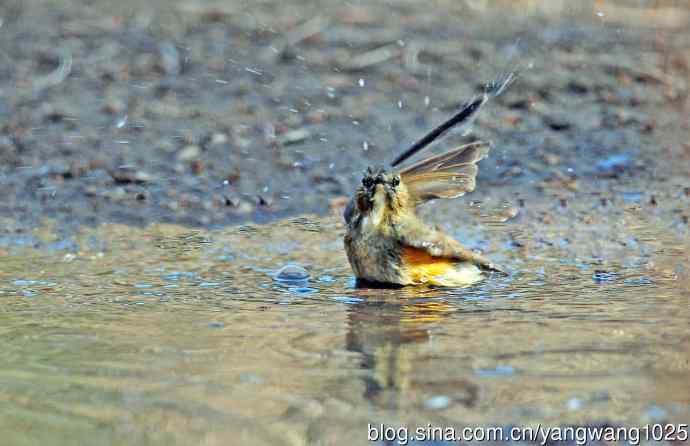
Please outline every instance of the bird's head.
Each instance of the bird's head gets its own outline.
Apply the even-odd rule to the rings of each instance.
[[[389,172],[380,167],[369,167],[362,178],[362,182],[357,190],[356,197],[356,203],[358,209],[362,215],[374,214],[377,220],[390,213],[395,214],[400,213],[408,209],[409,195],[406,187],[400,176],[397,172]]]

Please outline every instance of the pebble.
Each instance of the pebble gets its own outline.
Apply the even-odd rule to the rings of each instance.
[[[152,182],[154,179],[153,175],[141,170],[123,169],[117,169],[109,172],[110,175],[116,184],[143,184]]]
[[[201,150],[199,146],[195,145],[188,145],[179,151],[177,155],[177,160],[183,162],[187,161],[191,161],[199,157]]]
[[[295,144],[301,142],[305,140],[311,136],[311,134],[308,130],[304,129],[295,129],[297,130],[292,130],[285,133],[279,138],[280,145],[286,145]]]

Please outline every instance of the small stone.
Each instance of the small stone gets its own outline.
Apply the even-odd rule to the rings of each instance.
[[[565,115],[551,114],[544,117],[544,121],[546,125],[550,128],[555,131],[565,131],[571,128],[572,124],[568,121],[568,117]]]
[[[126,106],[120,99],[114,98],[108,98],[103,106],[103,111],[108,114],[113,115],[122,113]]]
[[[279,139],[280,144],[285,145],[295,144],[301,142],[305,140],[311,136],[311,134],[308,130],[304,129],[297,129],[295,130],[288,131],[282,135]]]
[[[196,175],[200,175],[204,170],[204,162],[198,159],[196,159],[191,162],[191,166],[192,172]]]
[[[309,112],[306,116],[306,121],[313,124],[317,124],[322,122],[326,120],[328,118],[328,114],[326,111],[322,110],[316,110]]]
[[[218,132],[215,132],[211,137],[210,144],[213,145],[218,145],[225,144],[228,140],[228,138],[226,134]]]
[[[553,166],[559,165],[561,161],[559,156],[550,153],[546,153],[543,157],[544,162],[548,165]]]
[[[256,210],[256,206],[248,201],[242,200],[235,208],[236,212],[240,214],[249,214],[255,211]]]
[[[171,142],[167,140],[163,139],[160,139],[155,145],[156,150],[163,151],[161,152],[167,153],[171,153],[175,151],[175,145]]]
[[[341,215],[344,211],[346,207],[349,202],[350,198],[346,196],[340,196],[329,199],[329,207],[332,212],[337,215]]]
[[[257,203],[259,206],[266,207],[271,207],[273,204],[273,199],[270,197],[261,195],[257,195]]]
[[[114,170],[108,172],[116,184],[143,184],[152,182],[154,178],[152,175],[144,171],[128,169],[129,168],[122,168]]]
[[[201,152],[200,146],[195,145],[188,145],[179,151],[177,155],[177,160],[183,162],[190,161],[194,160],[198,158]]]
[[[224,195],[223,198],[223,202],[225,206],[234,207],[238,207],[240,204],[240,198],[236,196],[228,195]]]
[[[498,222],[505,222],[516,217],[519,213],[519,208],[511,204],[507,203],[502,207],[497,216]]]

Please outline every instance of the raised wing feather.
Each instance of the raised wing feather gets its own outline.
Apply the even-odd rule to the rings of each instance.
[[[444,198],[455,198],[474,190],[476,183],[475,179],[478,171],[477,163],[488,155],[489,147],[486,143],[479,141],[459,147],[448,152],[425,159],[406,168],[400,172],[401,177],[417,204],[433,199]]]
[[[476,163],[488,155],[489,145],[482,141],[476,141],[456,148],[436,156],[429,157],[401,170],[400,174],[404,177],[424,172],[447,169],[456,165],[466,165]]]

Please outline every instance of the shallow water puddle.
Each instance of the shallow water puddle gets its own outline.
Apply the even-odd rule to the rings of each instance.
[[[338,218],[301,218],[208,232],[163,224],[140,229],[108,224],[61,239],[49,225],[27,236],[3,238],[0,283],[0,428],[13,444],[22,444],[23,433],[31,429],[33,444],[220,444],[366,444],[366,423],[449,426],[546,423],[632,425],[656,421],[683,422],[690,418],[688,231],[670,207],[646,212],[622,197],[619,207],[598,208],[595,201],[580,200],[556,210],[547,204],[522,209],[519,217],[504,224],[458,225],[459,239],[482,248],[511,271],[511,277],[494,277],[469,289],[356,289],[341,244],[343,229]]]

